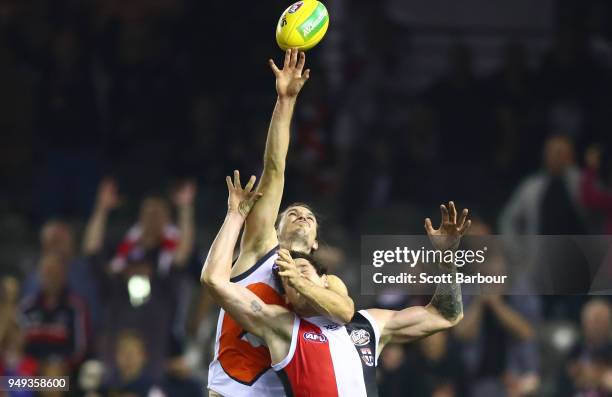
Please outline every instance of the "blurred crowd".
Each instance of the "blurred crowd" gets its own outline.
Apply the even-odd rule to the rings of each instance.
[[[275,3],[257,5],[189,0],[0,0],[0,240],[0,375],[71,375],[71,396],[201,396],[204,390],[217,311],[197,282],[202,258],[226,208],[223,177],[234,169],[259,174],[268,121],[275,100],[273,77],[265,60],[279,55],[272,31],[283,7]],[[420,297],[359,296],[359,244],[361,234],[421,234],[423,217],[434,215],[439,203],[451,199],[471,209],[474,217],[473,235],[575,235],[612,233],[612,27],[612,5],[605,1],[558,0],[549,48],[532,60],[527,52],[529,37],[507,35],[492,73],[477,73],[472,47],[451,31],[445,72],[419,90],[404,89],[404,63],[410,62],[411,46],[399,39],[412,33],[384,12],[383,2],[329,0],[330,6],[343,11],[323,44],[307,56],[312,75],[297,104],[284,197],[310,203],[322,214],[320,258],[344,279],[357,303],[393,307],[420,302]],[[501,294],[466,298],[464,321],[451,332],[438,334],[408,346],[390,346],[382,355],[379,376],[381,396],[612,396],[612,300],[605,296],[505,296]]]

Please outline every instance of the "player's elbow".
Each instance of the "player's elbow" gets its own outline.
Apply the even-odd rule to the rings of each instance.
[[[455,317],[446,319],[448,323],[448,327],[446,328],[450,328],[454,327],[461,322],[464,316],[463,311],[462,311]]]
[[[222,278],[212,272],[208,271],[208,266],[205,265],[205,267],[201,274],[200,279],[200,283],[204,286],[206,286],[212,290],[216,290],[217,289],[222,288],[223,282]]]

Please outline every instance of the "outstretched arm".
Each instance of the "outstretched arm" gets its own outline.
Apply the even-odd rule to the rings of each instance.
[[[283,68],[279,70],[271,59],[270,66],[276,78],[276,88],[278,96],[268,131],[264,156],[263,173],[256,191],[264,194],[247,219],[245,229],[241,243],[241,255],[250,253],[258,256],[273,248],[277,243],[275,223],[280,207],[283,191],[285,166],[290,137],[290,126],[293,113],[298,94],[309,77],[310,70],[303,71],[305,63],[305,54],[295,49],[286,50]],[[254,262],[251,258],[247,258],[248,262]]]
[[[117,192],[117,184],[112,178],[104,178],[99,185],[95,204],[93,212],[88,221],[85,229],[82,247],[83,254],[87,256],[91,256],[99,253],[104,243],[107,222],[110,211],[119,206],[119,198]]]
[[[227,183],[229,191],[228,211],[223,224],[216,237],[210,249],[201,273],[201,282],[208,287],[212,297],[224,310],[246,330],[264,339],[267,330],[272,328],[276,324],[273,320],[279,313],[280,307],[266,304],[252,292],[243,286],[230,282],[232,255],[245,219],[252,207],[262,194],[251,191],[255,182],[254,175],[243,190],[240,184],[239,173],[235,170],[233,183],[227,176]]]
[[[450,283],[439,283],[429,304],[425,306],[418,306],[410,307],[400,311],[395,311],[372,309],[368,311],[376,320],[381,331],[381,348],[390,341],[397,342],[409,342],[452,327],[458,323],[463,317],[463,307],[460,287],[455,278],[456,268],[455,264],[439,264],[440,268],[444,274],[451,274]],[[468,210],[464,209],[458,220],[454,202],[449,202],[449,209],[441,204],[442,224],[438,229],[434,229],[429,218],[425,219],[425,228],[435,249],[443,251],[457,248],[461,237],[465,234],[471,223],[467,218]]]
[[[197,188],[195,182],[185,182],[175,193],[173,200],[177,208],[178,221],[180,233],[180,238],[173,263],[181,267],[185,266],[192,255],[195,238],[194,203]]]

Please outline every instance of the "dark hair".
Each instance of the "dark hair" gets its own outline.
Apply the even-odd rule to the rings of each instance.
[[[318,275],[321,276],[327,274],[327,268],[323,265],[317,260],[315,259],[313,255],[301,252],[295,251],[290,251],[290,254],[294,260],[297,259],[304,259],[310,263],[315,269]]]
[[[324,265],[313,257],[312,255],[296,251],[290,251],[290,254],[293,259],[305,259],[315,268],[316,272],[319,276],[326,275],[328,270]],[[279,270],[275,264],[273,267],[273,273],[279,290],[282,294],[286,294],[285,293],[280,277],[278,274]]]

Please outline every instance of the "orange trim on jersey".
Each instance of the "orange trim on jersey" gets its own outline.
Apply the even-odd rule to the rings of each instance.
[[[225,313],[221,327],[219,341],[218,360],[225,372],[233,379],[241,383],[248,385],[252,384],[266,371],[271,368],[271,358],[268,349],[264,346],[254,347],[248,342],[242,339],[245,331],[235,320]],[[281,305],[287,307],[283,298],[279,293],[266,283],[259,282],[251,284],[246,287],[254,293],[267,304]]]

